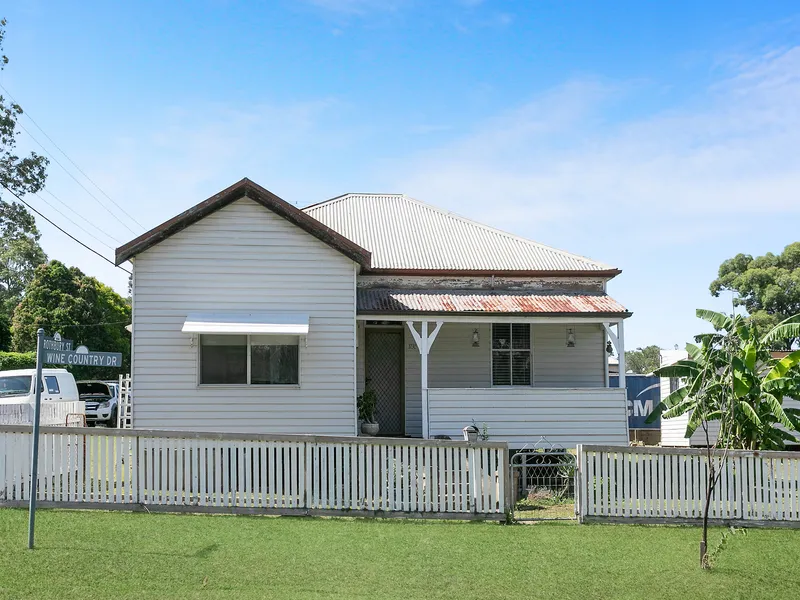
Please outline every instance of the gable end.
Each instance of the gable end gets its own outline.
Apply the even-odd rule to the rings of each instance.
[[[335,231],[249,179],[245,178],[235,184],[145,233],[117,249],[115,263],[119,265],[218,210],[242,198],[247,198],[256,202],[310,234],[365,268],[369,268],[371,260],[370,252]]]

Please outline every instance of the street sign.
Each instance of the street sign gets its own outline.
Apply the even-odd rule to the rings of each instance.
[[[85,349],[85,347],[81,347],[76,351],[44,351],[44,363],[49,364],[58,364],[74,366],[107,367],[111,367],[122,368],[122,354],[109,352],[92,352]]]
[[[38,454],[42,389],[43,385],[42,372],[43,364],[59,364],[77,366],[102,367],[122,367],[122,354],[110,352],[90,352],[86,346],[80,346],[73,351],[72,340],[64,340],[57,332],[51,337],[45,337],[44,330],[40,328],[37,332],[37,362],[36,369],[34,419],[32,434],[30,493],[29,506],[28,549],[34,548],[34,536],[37,490],[38,476]]]
[[[43,337],[42,345],[45,351],[56,351],[61,352],[68,351],[72,351],[73,347],[73,343],[72,340],[62,339],[57,332],[53,337]]]

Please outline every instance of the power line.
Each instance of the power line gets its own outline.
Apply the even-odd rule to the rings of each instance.
[[[44,145],[40,142],[21,124],[17,123],[23,131],[25,131],[32,140],[38,144],[47,155],[59,166],[90,196],[112,216],[121,224],[136,236],[136,232],[121,219],[109,208],[93,194],[56,158],[50,153]]]
[[[36,197],[64,218],[82,231],[89,235],[93,236],[95,235],[77,223],[43,198],[39,195],[34,193]],[[96,239],[96,241],[113,251],[115,249],[99,239]]]
[[[67,155],[61,148],[43,129],[30,115],[26,110],[23,113],[63,156],[93,185],[126,216],[143,230],[146,228],[140,223],[112,198]],[[20,123],[20,127],[54,159],[66,172],[66,170],[44,147],[41,143],[39,143]],[[74,177],[68,172],[73,179],[88,193],[98,202],[100,201]],[[12,101],[16,103],[15,99],[7,89],[0,82],[0,87],[9,97]],[[136,232],[128,228],[132,233]]]
[[[96,230],[117,245],[121,245],[124,243],[107,232],[101,227],[97,225],[79,213],[67,203],[48,189],[44,188],[42,191],[46,193],[81,220]],[[97,235],[86,231],[92,235]]]
[[[62,324],[54,325],[48,324],[48,327],[52,329],[61,329],[70,327],[73,328],[99,327],[103,326],[122,325],[122,324],[126,325],[130,324],[130,319],[126,320],[113,322],[107,322],[88,324]]]
[[[74,241],[98,256],[105,261],[131,275],[132,273],[126,269],[116,264],[99,252],[95,250],[59,226],[32,206],[4,184],[0,183],[3,187],[23,204],[50,224],[66,235]]]

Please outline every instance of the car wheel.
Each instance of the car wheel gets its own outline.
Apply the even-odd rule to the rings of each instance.
[[[116,428],[117,424],[117,413],[116,409],[112,411],[111,416],[107,423],[107,427],[110,428]]]

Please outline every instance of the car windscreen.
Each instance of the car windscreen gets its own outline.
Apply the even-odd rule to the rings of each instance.
[[[0,398],[3,398],[17,396],[28,396],[31,392],[32,375],[16,375],[14,376],[0,376]]]
[[[78,382],[77,385],[79,395],[81,398],[85,397],[112,397],[113,395],[108,385],[102,382]]]

